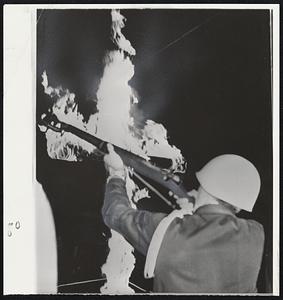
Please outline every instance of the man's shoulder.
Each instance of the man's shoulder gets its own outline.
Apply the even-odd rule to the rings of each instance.
[[[253,219],[239,218],[238,219],[242,222],[253,228],[260,230],[262,230],[263,232],[264,228],[263,230],[263,225],[259,223],[259,222]]]
[[[244,226],[243,226],[249,234],[249,235],[253,237],[254,239],[263,241],[265,237],[264,229],[263,225],[258,222],[258,221],[251,219],[241,219],[243,218],[239,219]]]

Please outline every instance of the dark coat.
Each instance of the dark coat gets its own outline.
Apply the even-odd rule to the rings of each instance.
[[[168,227],[160,248],[155,268],[154,287],[154,292],[181,293],[256,293],[256,284],[263,254],[264,238],[263,226],[255,221],[238,218],[230,210],[220,205],[206,205],[201,207],[192,215],[187,215],[183,219],[177,218]],[[117,178],[112,178],[106,185],[105,197],[102,212],[105,224],[123,235],[128,242],[145,256],[153,234],[158,224],[167,215],[162,213],[153,213],[131,208],[126,192],[124,180]]]

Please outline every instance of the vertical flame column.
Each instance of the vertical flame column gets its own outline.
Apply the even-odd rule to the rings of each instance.
[[[112,36],[113,40],[119,49],[108,53],[104,72],[97,94],[98,101],[97,106],[98,111],[97,116],[97,135],[111,142],[124,148],[131,148],[131,135],[129,130],[132,120],[130,113],[131,102],[133,98],[132,90],[128,83],[134,74],[134,67],[128,55],[134,55],[135,51],[120,31],[124,24],[124,17],[120,14],[118,10],[111,10],[112,22]],[[101,293],[112,294],[125,294],[134,293],[133,289],[129,287],[129,279],[134,268],[135,262],[135,258],[133,254],[133,247],[118,233],[111,229],[111,235],[108,244],[110,251],[105,264],[102,267],[102,271],[105,275],[107,280],[101,289]],[[128,175],[126,187],[128,196],[131,201],[134,184]]]

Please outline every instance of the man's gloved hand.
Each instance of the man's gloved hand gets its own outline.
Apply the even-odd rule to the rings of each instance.
[[[176,203],[181,207],[179,208],[187,210],[191,210],[193,209],[193,205],[189,200],[188,198],[178,198],[176,201]],[[188,192],[187,191],[188,196],[193,197],[195,199],[196,199],[198,192],[196,190],[192,190]]]
[[[189,195],[189,196],[194,198],[195,199],[196,199],[198,195],[198,191],[194,189],[186,193]]]
[[[125,179],[126,175],[126,173],[124,165],[122,160],[118,154],[114,151],[114,148],[112,144],[108,144],[107,146],[109,153],[104,156],[104,158],[105,166],[108,171],[110,176],[117,176],[123,178],[121,179]]]

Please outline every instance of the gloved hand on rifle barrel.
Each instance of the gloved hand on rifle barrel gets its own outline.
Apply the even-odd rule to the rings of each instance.
[[[108,151],[109,153],[104,156],[104,160],[106,169],[111,177],[113,176],[117,176],[123,179],[125,179],[126,175],[126,172],[125,167],[122,160],[118,154],[116,153],[112,144],[108,143],[107,146]]]
[[[108,151],[109,153],[104,156],[104,159],[106,170],[108,170],[110,178],[111,177],[116,176],[125,179],[126,175],[126,172],[125,167],[122,160],[118,154],[116,153],[112,144],[108,143],[107,145]],[[188,202],[188,198],[181,198],[177,199],[176,197],[176,201],[181,208],[184,208],[192,205]],[[188,195],[192,197],[196,198],[198,193],[196,190],[191,190],[193,191],[188,192]]]

